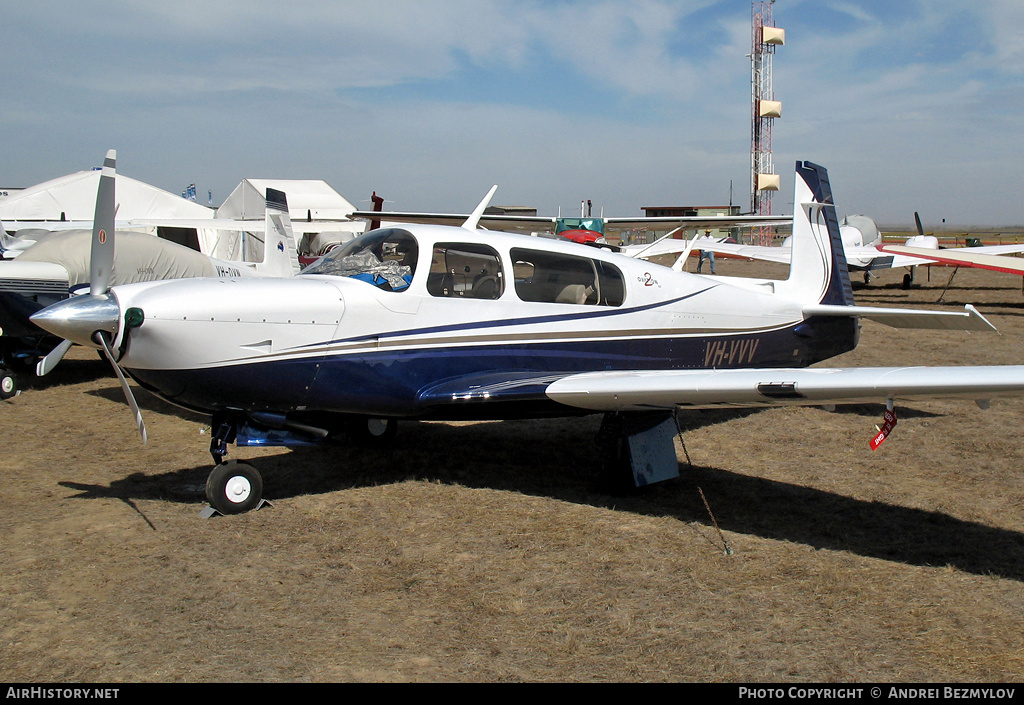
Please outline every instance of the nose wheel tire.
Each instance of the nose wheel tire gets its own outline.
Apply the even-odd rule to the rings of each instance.
[[[263,486],[262,479],[258,471],[251,465],[235,460],[230,460],[214,467],[207,479],[206,488],[207,499],[216,510],[226,515],[244,513],[256,507],[259,503],[262,496]]]

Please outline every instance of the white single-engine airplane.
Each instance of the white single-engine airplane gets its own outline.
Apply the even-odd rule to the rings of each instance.
[[[495,419],[606,413],[605,436],[613,438],[611,458],[630,469],[637,486],[676,476],[674,411],[689,408],[828,404],[855,401],[957,396],[979,400],[1024,392],[1024,366],[933,368],[800,369],[855,348],[862,317],[896,326],[981,330],[994,329],[973,307],[957,313],[854,306],[827,173],[810,162],[798,162],[796,172],[791,275],[784,281],[702,276],[570,242],[479,230],[478,223],[494,188],[462,226],[413,225],[372,230],[318,260],[298,276],[285,279],[197,279],[125,285],[58,303],[36,314],[32,320],[56,335],[102,349],[120,374],[122,367],[142,386],[174,404],[212,416],[214,468],[207,481],[207,499],[221,513],[239,513],[259,506],[262,478],[250,464],[225,459],[228,443],[284,445],[324,440],[345,431],[356,438],[389,439],[398,419]],[[145,439],[141,416],[122,374],[122,385]]]

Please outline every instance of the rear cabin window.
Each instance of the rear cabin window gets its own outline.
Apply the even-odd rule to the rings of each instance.
[[[499,298],[504,290],[504,279],[500,259],[496,251],[485,245],[461,243],[439,243],[434,246],[430,272],[427,282],[427,292],[436,297],[459,297],[490,300]]]
[[[301,274],[322,274],[354,278],[388,291],[404,291],[409,287],[416,268],[418,253],[418,246],[414,237],[407,231],[396,228],[375,230],[365,233],[319,259],[304,270]]]
[[[515,279],[515,289],[520,299],[531,302],[564,303],[582,305],[620,306],[624,302],[625,290],[622,274],[616,267],[599,260],[550,252],[516,248],[511,250]]]

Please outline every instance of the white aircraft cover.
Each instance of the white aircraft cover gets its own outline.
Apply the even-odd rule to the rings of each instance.
[[[338,244],[347,242],[366,230],[365,221],[348,219],[348,215],[355,210],[354,206],[323,180],[244,179],[218,209],[217,216],[222,219],[248,220],[253,219],[263,220],[265,209],[265,195],[268,188],[279,190],[286,194],[292,226],[300,253],[319,256]],[[253,240],[249,238],[246,242],[245,260],[250,261],[262,261],[262,247],[252,248]],[[218,257],[227,258],[222,253]]]
[[[244,179],[234,190],[217,210],[217,218],[240,219],[264,219],[266,191],[270,188],[285,192],[289,208],[289,214],[293,223],[310,217],[314,220],[347,220],[348,214],[356,210],[354,206],[323,180],[300,180]]]
[[[218,276],[215,267],[206,255],[168,241],[145,234],[117,231],[115,235],[115,253],[110,285],[169,279]],[[88,283],[90,279],[90,252],[92,232],[83,230],[68,230],[54,233],[29,248],[18,258],[18,262],[46,262],[59,265],[67,271],[69,287]]]
[[[67,221],[91,221],[94,217],[97,190],[101,171],[89,170],[64,176],[27,188],[0,201],[0,221],[59,221],[62,213]],[[116,218],[120,221],[138,219],[213,219],[213,209],[117,173],[116,186],[118,209]]]

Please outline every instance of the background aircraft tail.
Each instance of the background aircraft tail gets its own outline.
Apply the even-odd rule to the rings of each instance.
[[[264,276],[287,277],[297,275],[301,268],[297,253],[297,247],[293,232],[285,192],[268,188],[266,194],[266,219],[264,249],[264,261],[256,265],[257,273]]]
[[[776,286],[776,292],[810,303],[852,306],[854,302],[848,268],[827,171],[824,167],[805,161],[796,163],[790,278]]]
[[[2,221],[0,221],[0,256],[3,256],[3,253],[10,250],[14,250],[18,248],[18,243],[17,238],[7,234],[6,227]]]

